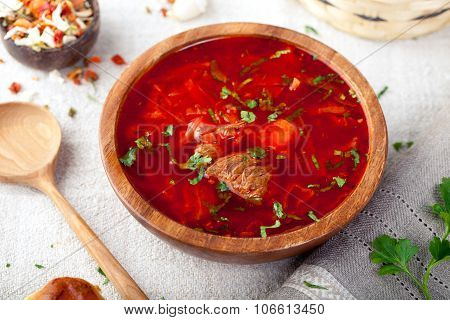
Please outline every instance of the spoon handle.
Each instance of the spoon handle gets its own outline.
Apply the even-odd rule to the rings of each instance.
[[[92,230],[83,219],[71,205],[63,196],[56,187],[52,181],[48,183],[41,184],[40,189],[46,193],[53,201],[65,218],[67,222],[89,253],[95,260],[118,291],[124,300],[148,300],[148,298],[131,277]]]

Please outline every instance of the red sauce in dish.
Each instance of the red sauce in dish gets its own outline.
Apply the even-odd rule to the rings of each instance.
[[[236,237],[263,237],[294,230],[315,222],[337,207],[355,188],[365,172],[368,154],[368,128],[364,113],[353,90],[329,67],[308,53],[290,44],[278,40],[256,37],[228,37],[200,43],[169,54],[149,70],[134,84],[122,106],[117,125],[117,149],[126,175],[137,192],[153,206],[175,221],[203,232]]]

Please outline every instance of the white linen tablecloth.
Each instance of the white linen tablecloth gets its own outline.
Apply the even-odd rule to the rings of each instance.
[[[92,53],[103,57],[102,67],[110,74],[98,70],[100,77],[95,90],[91,85],[76,86],[67,82],[63,84],[49,80],[47,73],[33,70],[19,64],[0,46],[0,58],[6,62],[0,65],[0,102],[27,98],[35,92],[34,102],[48,105],[62,126],[63,141],[57,173],[59,188],[98,235],[107,230],[100,238],[152,299],[249,299],[262,298],[275,289],[294,271],[299,262],[296,258],[267,264],[246,266],[221,264],[190,256],[175,249],[151,234],[132,217],[117,225],[118,221],[129,215],[114,193],[108,182],[101,163],[98,142],[98,126],[102,105],[91,100],[88,94],[103,102],[110,88],[124,68],[113,64],[108,60],[113,54],[120,53],[129,62],[155,43],[169,36],[193,27],[214,23],[237,21],[247,21],[274,24],[303,32],[305,25],[313,26],[321,33],[315,37],[343,54],[359,68],[377,91],[387,84],[390,90],[380,99],[388,125],[390,141],[411,141],[430,124],[431,114],[443,109],[450,110],[450,28],[415,40],[396,41],[388,44],[360,39],[336,30],[312,16],[294,0],[210,0],[207,12],[199,18],[183,23],[164,18],[158,13],[148,14],[145,9],[146,1],[101,0],[101,31],[99,39]],[[60,276],[80,277],[100,286],[106,299],[121,298],[111,284],[103,285],[103,278],[96,270],[97,266],[80,244],[49,199],[37,191],[24,187],[0,184],[0,299],[21,299],[53,278]],[[24,91],[16,97],[7,90],[12,81],[21,82]],[[76,108],[78,112],[74,119],[67,115],[70,107]],[[391,146],[389,161],[395,161],[396,155]],[[44,265],[45,269],[36,269],[35,264]]]

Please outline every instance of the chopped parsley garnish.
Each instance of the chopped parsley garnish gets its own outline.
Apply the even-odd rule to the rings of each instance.
[[[412,141],[405,142],[395,142],[393,145],[394,148],[397,152],[401,150],[402,149],[406,148],[408,149],[412,147],[414,143],[413,141]]]
[[[68,116],[72,118],[74,118],[77,113],[77,110],[72,107],[71,107],[68,112]]]
[[[407,275],[423,294],[427,300],[432,299],[429,288],[429,279],[434,268],[443,263],[450,261],[450,242],[447,240],[450,233],[450,178],[445,176],[439,186],[440,193],[443,201],[432,206],[432,213],[438,216],[444,224],[445,228],[441,237],[435,235],[429,243],[428,247],[431,257],[427,266],[423,266],[425,271],[421,279],[415,276],[409,265],[419,250],[418,246],[412,244],[409,239],[396,239],[385,234],[378,237],[372,242],[373,251],[369,255],[371,261],[376,264],[381,264],[377,274],[382,276],[387,275],[396,275],[400,273]]]
[[[210,64],[210,70],[212,77],[216,80],[220,82],[226,83],[227,82],[227,78],[225,74],[220,70],[218,64],[216,60],[212,60]]]
[[[318,59],[317,55],[313,54],[312,57],[313,62],[314,61]]]
[[[279,58],[283,55],[291,53],[291,50],[289,49],[284,49],[286,50],[282,50],[276,51],[271,57],[270,55],[270,59],[275,59]]]
[[[205,167],[207,164],[211,163],[212,159],[212,158],[208,156],[204,156],[199,153],[194,153],[189,159],[186,164],[188,169],[190,169],[194,171],[199,168],[198,175],[198,176],[193,179],[188,179],[191,185],[195,185],[199,183],[203,178],[206,170]]]
[[[307,25],[306,24],[304,28],[306,33],[311,34],[319,35],[318,31],[314,28],[311,26]]]
[[[377,98],[379,99],[388,91],[389,87],[385,85],[377,94]]]
[[[233,98],[243,105],[246,105],[241,99],[236,91],[232,91],[225,86],[223,86],[221,90],[220,95],[221,99],[226,100],[227,98],[231,96]]]
[[[312,220],[316,222],[319,222],[320,221],[317,217],[313,211],[309,211],[307,214],[308,217]]]
[[[33,265],[38,269],[44,269],[45,267],[45,266],[38,264]]]
[[[208,114],[209,114],[211,118],[214,123],[218,123],[219,122],[214,112],[210,107],[208,110]]]
[[[277,228],[281,226],[281,224],[279,220],[276,220],[274,224],[271,226],[260,226],[260,234],[262,238],[266,238],[267,236],[266,230],[268,229],[272,229]]]
[[[248,66],[244,68],[240,71],[240,76],[242,76],[249,72],[254,68],[260,65],[268,60],[266,57],[263,57],[253,62]]]
[[[165,129],[163,133],[164,136],[172,136],[174,131],[173,126],[172,124],[169,124]]]
[[[99,266],[97,269],[98,273],[100,273],[105,279],[103,283],[103,285],[105,285],[109,283],[109,279],[108,278],[104,272]]]
[[[320,168],[319,162],[318,161],[315,155],[312,155],[311,158],[314,165],[317,170],[321,169]]]
[[[152,150],[152,144],[149,140],[147,135],[145,135],[139,138],[135,141],[137,148],[143,150]]]
[[[263,148],[259,147],[255,147],[251,148],[248,148],[247,151],[250,155],[252,157],[256,159],[264,159],[262,158],[266,157],[266,152]]]
[[[136,156],[138,148],[136,147],[131,147],[126,154],[119,159],[119,160],[123,165],[127,167],[131,167],[134,163],[136,160]]]
[[[11,264],[10,263],[6,263],[6,268],[10,268],[11,266]]]
[[[219,181],[219,182],[216,187],[217,190],[221,192],[225,192],[230,190],[229,189],[226,183],[222,181]]]
[[[346,179],[342,178],[338,176],[337,177],[333,177],[333,180],[335,180],[339,188],[342,188],[346,182]]]
[[[252,109],[258,106],[258,102],[257,101],[253,99],[250,99],[245,102],[245,103],[248,108]]]
[[[350,150],[350,153],[353,158],[354,162],[354,167],[356,168],[360,162],[360,156],[356,149],[354,149],[354,148]]]
[[[226,86],[223,86],[221,90],[220,97],[224,100],[228,98],[232,93]]]
[[[279,112],[275,112],[269,115],[268,116],[267,118],[269,122],[277,121],[275,120],[278,118]]]
[[[163,143],[159,144],[159,145],[166,148],[168,152],[170,158],[170,162],[174,163],[172,164],[177,164],[177,162],[175,158],[173,156],[173,152],[170,144],[168,143]]]
[[[303,108],[301,107],[297,109],[293,112],[293,113],[286,117],[286,121],[287,120],[291,122],[297,118],[302,114],[303,110]]]
[[[277,161],[278,160],[282,160],[287,158],[286,157],[285,155],[280,155],[282,154],[276,156]]]
[[[252,112],[246,111],[244,110],[240,112],[241,118],[244,121],[248,123],[251,123],[255,121],[256,119],[256,115]]]
[[[318,289],[327,290],[328,290],[328,288],[318,285],[312,283],[305,280],[304,282],[303,280],[304,285],[310,288]]]
[[[196,169],[204,166],[212,162],[212,158],[208,156],[204,156],[201,154],[196,152],[188,159],[187,164],[187,168],[192,170],[196,170]]]
[[[317,77],[313,79],[312,83],[315,85],[317,85],[325,79],[325,76],[317,76]]]
[[[282,219],[286,218],[286,214],[283,212],[283,208],[280,202],[275,201],[273,204],[273,210],[275,214],[278,218]]]

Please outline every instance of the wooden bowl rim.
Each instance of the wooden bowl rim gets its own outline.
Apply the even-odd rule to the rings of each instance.
[[[158,43],[146,51],[131,63],[116,82],[106,99],[100,122],[100,146],[103,164],[109,180],[119,198],[137,220],[141,222],[147,229],[165,237],[197,248],[231,255],[236,254],[253,254],[275,252],[294,247],[305,246],[312,243],[320,244],[342,229],[358,214],[371,198],[379,183],[385,166],[387,154],[387,130],[383,113],[375,93],[361,73],[344,57],[324,44],[303,34],[276,26],[262,24],[237,22],[209,25],[196,28],[174,35]],[[349,196],[336,208],[319,221],[297,230],[264,238],[249,238],[227,237],[200,232],[178,223],[155,209],[138,194],[126,177],[118,160],[116,148],[115,130],[119,111],[130,88],[138,79],[163,57],[176,50],[205,40],[228,36],[241,36],[243,35],[269,37],[288,42],[312,54],[329,66],[342,77],[357,94],[365,113],[369,130],[369,158],[366,170],[360,182]]]
[[[2,36],[2,41],[9,42],[13,45],[25,51],[29,51],[30,54],[41,55],[52,53],[57,53],[61,51],[66,48],[70,48],[76,50],[75,48],[77,44],[85,41],[96,34],[91,31],[99,24],[100,20],[100,10],[98,0],[86,0],[90,2],[93,13],[93,19],[91,23],[81,36],[75,40],[66,44],[59,48],[54,48],[44,49],[40,51],[36,51],[31,48],[27,46],[17,46],[12,39],[3,40],[3,38],[7,31],[6,27],[2,24],[4,18],[0,18],[0,28]]]

